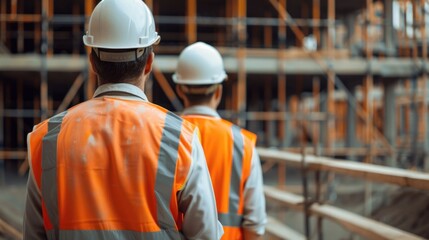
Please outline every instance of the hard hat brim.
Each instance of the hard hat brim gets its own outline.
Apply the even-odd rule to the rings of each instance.
[[[191,79],[193,80],[185,79],[179,79],[176,73],[172,75],[173,82],[176,84],[181,85],[210,85],[217,84],[221,83],[227,79],[227,75],[225,74],[224,73],[221,77],[214,79]]]

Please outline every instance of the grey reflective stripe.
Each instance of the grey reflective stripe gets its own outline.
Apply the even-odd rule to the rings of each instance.
[[[171,195],[174,184],[175,173],[178,154],[178,150],[181,131],[182,119],[172,113],[168,112],[166,116],[163,130],[158,159],[158,166],[156,175],[155,190],[157,205],[158,223],[161,229],[171,230],[176,228],[176,224],[170,210],[170,205]]]
[[[244,141],[243,137],[241,133],[241,129],[237,126],[233,125],[232,127],[233,141],[233,156],[232,167],[230,187],[229,211],[229,213],[236,213],[238,212],[240,192],[240,187],[242,170],[242,166],[244,147]]]
[[[61,128],[61,124],[63,119],[67,112],[63,112],[51,118],[48,123],[48,132],[44,137],[42,141],[42,160],[41,189],[42,197],[45,203],[47,211],[48,216],[53,226],[56,231],[59,229],[58,195],[57,182],[57,138],[59,134]],[[48,235],[49,239],[58,239],[58,231],[53,233]]]
[[[149,240],[172,239],[185,239],[183,235],[179,234],[175,231],[170,231],[148,232],[140,232],[125,230],[61,230],[59,238],[55,238],[55,240],[69,240],[92,239],[114,240],[123,239],[142,239]],[[52,235],[52,231],[48,231],[48,236]]]
[[[218,213],[218,219],[223,226],[234,227],[241,227],[243,217],[244,216],[233,213],[226,213],[228,214],[222,213]]]

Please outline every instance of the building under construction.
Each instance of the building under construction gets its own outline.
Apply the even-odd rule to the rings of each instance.
[[[423,196],[429,188],[429,167],[428,104],[427,93],[429,63],[428,58],[429,1],[421,0],[355,0],[351,1],[327,0],[199,0],[158,1],[146,0],[147,5],[153,10],[158,31],[162,38],[160,45],[155,48],[156,57],[152,77],[146,85],[146,92],[150,100],[178,113],[184,108],[175,93],[171,76],[175,69],[178,55],[185,46],[196,41],[203,41],[217,47],[223,56],[228,77],[224,87],[225,95],[219,111],[222,116],[256,133],[261,157],[264,165],[268,211],[271,200],[279,205],[274,210],[298,210],[303,218],[298,229],[282,220],[282,216],[271,215],[267,238],[294,239],[355,239],[354,235],[372,239],[417,239],[429,237],[428,225],[425,229],[402,226],[381,217],[375,222],[377,206],[371,194],[379,188],[367,183],[361,183],[366,206],[363,212],[353,213],[342,208],[324,204],[322,197],[338,179],[335,174],[344,174],[363,179],[406,187],[418,192],[419,199],[429,199]],[[24,175],[29,167],[26,158],[26,135],[35,124],[76,104],[91,98],[96,86],[96,79],[89,66],[85,48],[82,41],[88,19],[98,0],[55,1],[51,0],[0,0],[0,185],[8,185],[16,172]],[[0,231],[6,236],[19,238],[19,221],[6,220],[10,214],[2,213],[0,204]],[[322,218],[340,224],[349,238],[333,237],[322,223]],[[289,177],[299,179],[298,183],[288,188]],[[418,222],[422,221],[423,215],[409,217]],[[23,210],[15,206],[9,206],[18,213]]]

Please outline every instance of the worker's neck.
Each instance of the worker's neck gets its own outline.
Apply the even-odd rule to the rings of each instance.
[[[145,76],[141,76],[141,77],[133,79],[129,79],[116,83],[125,83],[133,85],[139,88],[144,92],[145,88],[146,78]],[[103,79],[98,79],[98,86],[102,86],[101,85],[110,83],[112,82],[108,82],[101,80]]]
[[[193,103],[185,102],[185,108],[189,108],[198,106],[202,106],[207,107],[211,109],[216,111],[217,107],[217,104],[211,103],[213,102],[203,103],[199,103],[197,104]]]

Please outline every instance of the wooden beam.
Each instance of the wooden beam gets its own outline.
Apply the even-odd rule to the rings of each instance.
[[[0,147],[3,148],[4,146],[5,134],[4,127],[4,100],[5,102],[4,95],[4,85],[3,81],[0,81]]]
[[[314,107],[312,111],[313,112],[319,112],[320,110],[320,81],[319,77],[314,77],[313,80],[313,95]],[[314,121],[312,121],[312,140],[314,149],[313,152],[316,155],[318,155],[319,142],[320,126],[320,122]]]
[[[193,43],[197,41],[197,26],[196,22],[197,10],[197,1],[195,0],[187,0],[187,20],[186,29],[188,44],[189,44]]]
[[[155,77],[155,78],[160,85],[162,90],[163,90],[167,97],[169,99],[176,111],[181,111],[183,110],[183,106],[179,99],[176,95],[174,91],[171,87],[168,81],[159,69],[155,67],[153,67],[153,71],[152,71]]]
[[[335,0],[328,0],[328,28],[327,45],[327,49],[330,50],[334,49],[335,48],[334,45],[335,39],[332,38],[335,36],[335,11],[336,7],[335,4]]]
[[[6,45],[7,35],[7,28],[6,21],[0,21],[0,32],[2,33],[0,37],[0,41],[1,43]],[[0,11],[0,16],[2,16],[6,14],[6,0],[1,0]]]
[[[15,240],[18,240],[23,239],[23,234],[10,225],[5,221],[1,219],[0,220],[0,232],[5,234],[5,235],[10,237]]]
[[[278,80],[278,87],[277,85],[278,93],[278,104],[279,112],[286,113],[286,98],[287,100],[286,91],[286,75],[283,63],[285,59],[284,49],[286,48],[286,24],[283,20],[281,15],[279,14],[278,18],[279,18],[278,36],[279,36],[279,48],[277,59],[278,57],[278,72],[277,76]],[[278,132],[278,138],[282,147],[285,141],[285,134],[289,134],[285,132],[286,126],[286,121],[279,121]],[[279,0],[278,4],[284,6],[286,9],[287,4],[286,0]],[[283,170],[286,171],[285,167]]]
[[[290,20],[294,20],[286,10],[284,5],[283,7],[277,0],[270,0],[270,2],[275,9],[276,9],[283,19],[285,21]],[[298,42],[302,43],[303,40],[305,36],[298,26],[295,24],[291,24],[293,25],[289,25],[292,31],[295,35],[297,38]]]
[[[17,121],[17,133],[16,131],[17,137],[17,144],[19,148],[24,147],[24,139],[25,135],[24,130],[24,119],[21,117],[20,117],[16,119]],[[17,81],[17,96],[16,94],[17,106],[18,114],[20,114],[20,113],[24,107],[24,102],[23,104],[24,99],[22,98],[24,98],[23,91],[24,93],[23,86],[23,80],[19,79]]]
[[[247,107],[246,104],[247,79],[245,60],[246,60],[247,27],[245,19],[247,14],[247,0],[237,0],[237,12],[238,22],[237,26],[238,38],[238,43],[237,58],[238,63],[237,84],[237,100],[236,104],[235,109],[239,115],[245,112]],[[245,118],[239,116],[237,119],[237,124],[243,126],[247,123]]]
[[[315,25],[313,28],[313,34],[316,40],[318,48],[320,47],[320,29],[318,25],[320,22],[320,0],[313,0],[313,7],[312,9],[313,21]]]
[[[426,172],[429,172],[429,156],[428,158],[429,147],[428,124],[427,125],[428,117],[428,104],[427,100],[428,90],[427,92],[428,85],[428,81],[427,68],[425,67],[422,74],[423,90],[423,96],[424,100],[422,104],[421,103],[422,109],[422,117],[421,119],[422,123],[420,131],[424,132],[423,133],[423,139],[424,148],[426,152],[424,162],[424,168]],[[423,15],[420,27],[421,37],[423,42],[427,42],[426,21],[427,16],[426,12],[422,12]],[[422,58],[425,63],[428,57],[428,48],[427,44],[422,44]],[[425,0],[419,0],[422,8],[425,6],[426,2]]]
[[[23,150],[8,151],[4,151],[0,150],[0,159],[6,160],[15,159],[25,159],[27,156],[27,151]]]
[[[291,193],[288,192],[274,187],[265,185],[264,188],[264,193],[267,200],[269,200],[277,202],[289,208],[302,211],[303,209],[304,199],[302,196]]]
[[[429,190],[429,174],[414,171],[388,167],[365,163],[356,162],[352,162],[344,160],[338,160],[330,158],[321,157],[317,157],[313,155],[306,155],[306,166],[309,170],[318,171],[329,171],[372,181],[380,182],[410,187],[423,190]],[[258,153],[262,160],[266,160],[286,163],[287,165],[300,168],[302,158],[301,154],[286,152],[277,150],[258,148]]]
[[[79,74],[75,80],[58,108],[55,114],[65,111],[70,104],[84,82],[84,78],[82,74]]]
[[[291,240],[303,240],[307,239],[300,233],[283,224],[279,221],[273,218],[268,216],[267,219],[266,230],[266,234],[274,236],[280,239]]]
[[[416,235],[415,235],[376,221],[333,206],[327,205],[313,204],[310,209],[311,213],[314,215],[321,216],[325,218],[329,219],[341,225],[347,229],[353,232],[365,237],[369,239],[386,240],[397,239],[418,240],[425,239]]]

